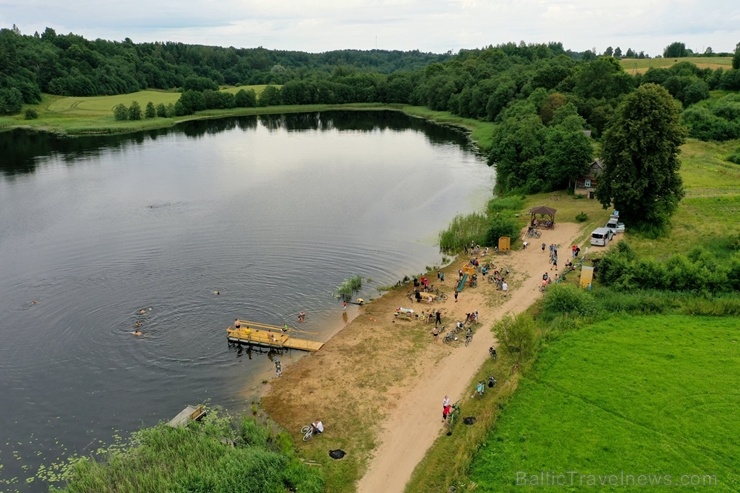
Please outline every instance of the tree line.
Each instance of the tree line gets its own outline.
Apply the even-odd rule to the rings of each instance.
[[[673,106],[654,90],[657,86],[680,106],[681,121],[693,138],[712,140],[740,138],[740,43],[736,48],[732,69],[703,69],[685,61],[666,68],[651,68],[642,74],[628,74],[615,56],[597,56],[592,51],[577,53],[565,49],[561,43],[534,44],[508,43],[440,55],[412,52],[348,50],[318,54],[279,51],[209,47],[176,43],[148,43],[89,41],[77,35],[58,35],[49,27],[43,33],[25,37],[15,30],[0,30],[0,112],[18,112],[21,104],[39,100],[41,92],[70,95],[117,94],[150,88],[182,90],[181,98],[171,107],[117,107],[113,114],[120,119],[188,115],[205,109],[261,106],[356,103],[410,104],[495,123],[489,162],[497,167],[497,185],[500,191],[538,192],[564,188],[587,169],[593,157],[592,137],[600,140],[612,119],[625,120],[617,114],[621,104],[640,87],[649,87],[665,109]],[[258,97],[248,88],[234,94],[218,90],[220,85],[268,84]],[[670,211],[681,194],[679,189],[660,214]],[[710,98],[711,90],[727,90],[725,97]],[[605,202],[612,198],[608,190],[602,192]],[[683,48],[674,43],[667,51]]]

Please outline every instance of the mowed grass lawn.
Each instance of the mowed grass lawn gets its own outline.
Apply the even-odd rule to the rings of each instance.
[[[620,62],[625,71],[630,74],[640,73],[644,73],[650,68],[668,68],[676,63],[685,62],[692,63],[701,69],[708,68],[715,69],[722,68],[726,70],[732,69],[732,57],[685,57],[681,58],[653,58],[647,59],[625,58],[620,59]]]
[[[502,413],[495,428],[475,458],[470,473],[470,480],[477,484],[476,492],[525,491],[664,491],[676,488],[676,482],[695,483],[679,490],[725,492],[740,491],[739,467],[740,461],[740,336],[736,319],[677,316],[620,316],[566,335],[542,353],[534,371],[522,380],[519,390]],[[654,475],[653,482],[661,478],[663,486],[624,486],[622,475]],[[560,486],[541,485],[541,471],[565,475]],[[701,482],[713,483],[707,486],[695,486]],[[615,482],[603,487],[602,480]]]

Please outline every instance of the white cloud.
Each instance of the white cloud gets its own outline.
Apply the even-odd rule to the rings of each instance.
[[[15,22],[23,33],[41,32],[47,25],[60,33],[72,32],[91,38],[118,40],[128,37],[136,41],[174,41],[214,45],[295,50],[317,52],[338,49],[390,49],[440,52],[522,41],[533,43],[556,41],[575,51],[596,48],[600,53],[608,46],[643,50],[652,55],[660,54],[665,46],[674,41],[682,41],[697,52],[710,45],[715,51],[731,51],[739,40],[740,4],[735,0],[713,0],[712,5],[694,0],[625,0],[621,1],[585,0],[316,0],[295,1],[275,0],[177,0],[108,0],[0,0],[0,26],[9,27]]]

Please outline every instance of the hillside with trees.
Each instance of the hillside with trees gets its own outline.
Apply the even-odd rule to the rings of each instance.
[[[138,108],[116,106],[113,111],[116,119],[130,119],[183,116],[204,110],[260,106],[365,103],[415,105],[496,124],[489,161],[496,166],[500,191],[538,192],[565,188],[586,169],[592,158],[593,143],[598,141],[624,98],[646,83],[661,86],[682,105],[681,123],[688,128],[690,137],[708,140],[730,140],[740,137],[740,61],[740,43],[736,48],[732,69],[700,68],[685,60],[667,68],[650,68],[644,73],[628,74],[620,63],[621,49],[608,47],[604,55],[566,50],[561,43],[535,44],[509,43],[443,54],[374,50],[368,51],[344,50],[315,54],[258,48],[242,49],[170,43],[143,43],[90,40],[74,34],[60,35],[49,27],[42,34],[23,35],[16,29],[0,29],[0,113],[19,113],[23,105],[40,101],[41,93],[74,96],[115,95],[150,88],[183,92],[178,102],[171,107],[149,105],[143,100]],[[218,90],[223,85],[235,86],[268,84],[258,97],[249,88],[233,93]],[[667,47],[664,53],[679,56],[694,53],[678,41]],[[725,91],[713,98],[713,91]]]

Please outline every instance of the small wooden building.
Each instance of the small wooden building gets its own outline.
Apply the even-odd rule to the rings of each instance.
[[[604,171],[604,165],[602,159],[596,159],[591,164],[588,173],[576,179],[574,190],[574,194],[585,195],[591,199],[595,198],[595,190],[599,177]]]

